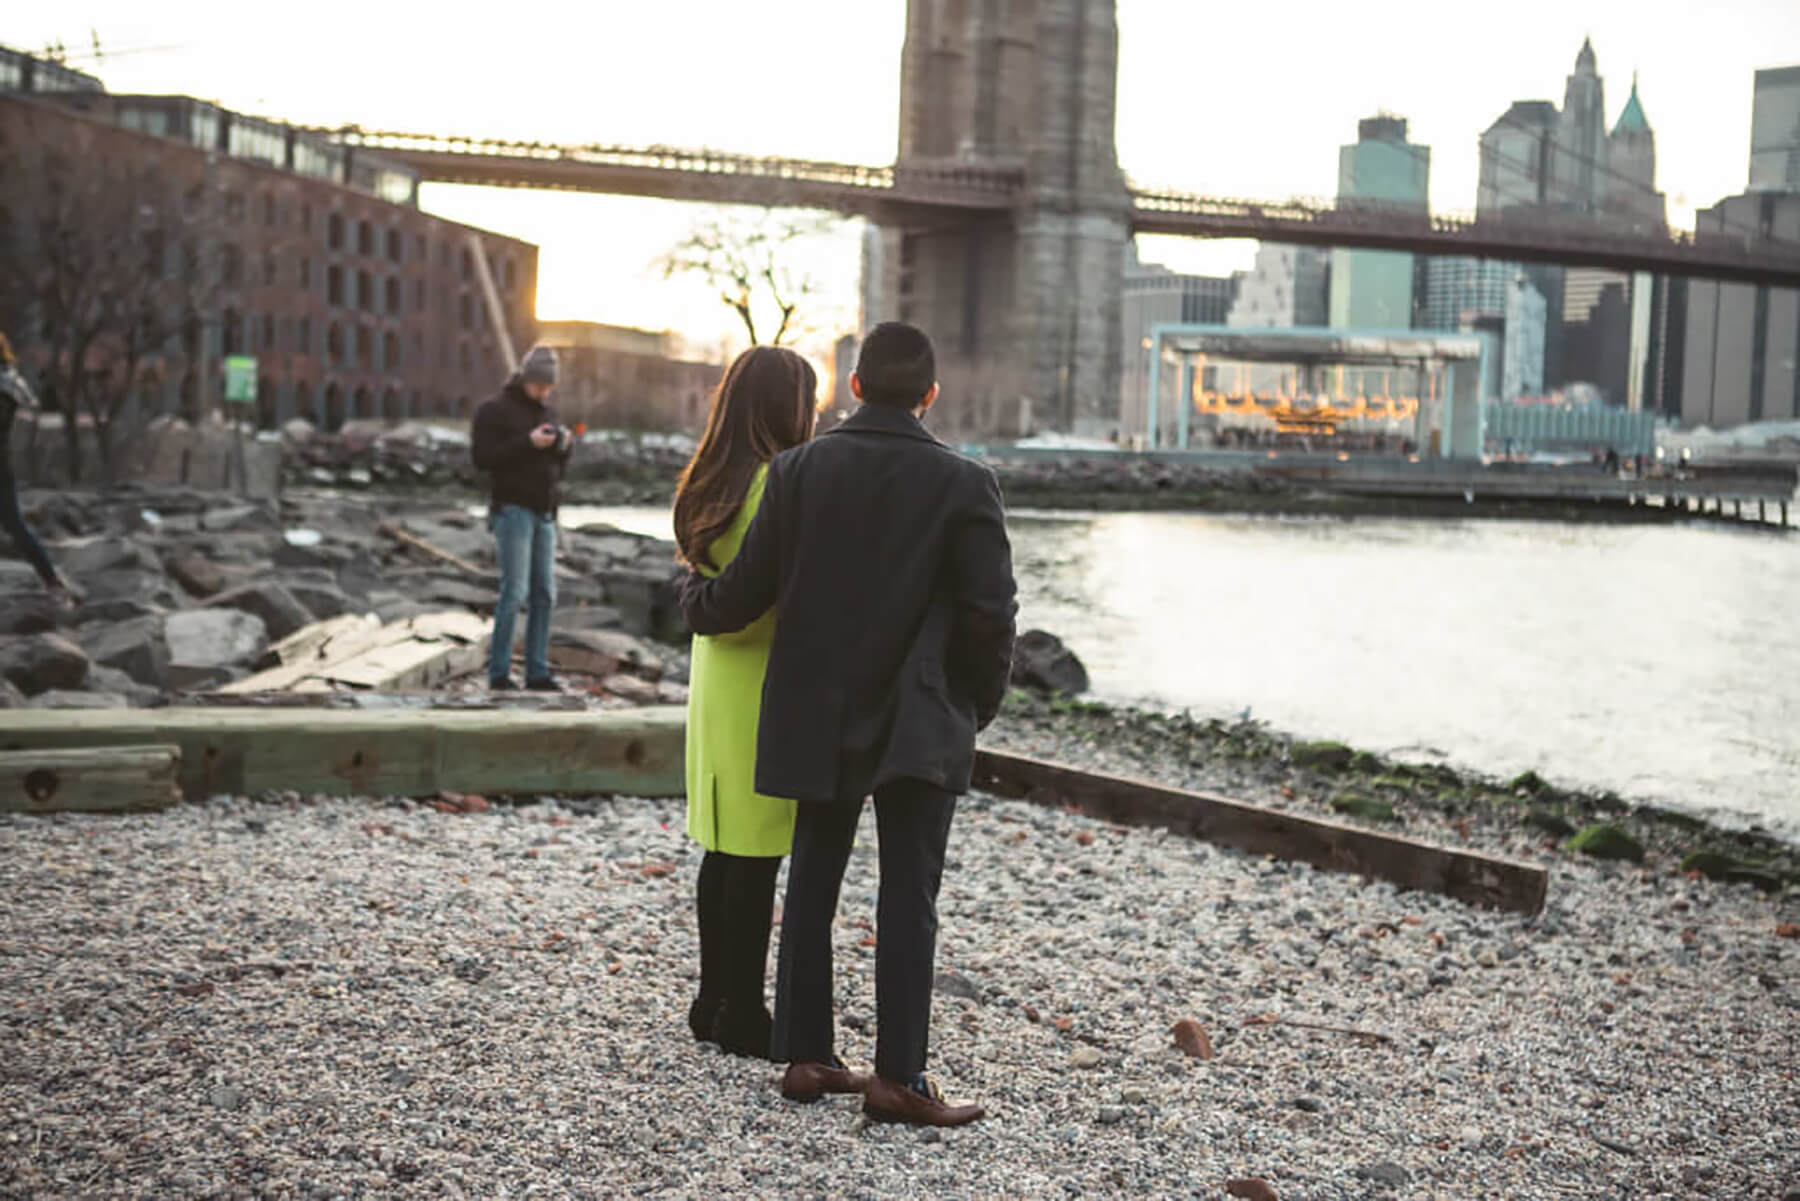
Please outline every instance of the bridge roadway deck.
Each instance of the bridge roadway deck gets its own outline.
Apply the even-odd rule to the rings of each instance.
[[[1133,197],[1134,232],[1179,236],[1255,239],[1288,244],[1389,250],[1523,262],[1558,263],[1800,288],[1800,244],[1681,234],[1670,236],[1615,231],[1583,223],[1553,224],[1408,213],[1371,212],[1309,204],[1272,204],[1138,191]]]
[[[417,171],[426,181],[621,194],[703,202],[817,208],[909,227],[1008,214],[1029,199],[1024,165],[933,160],[888,166],[869,166],[664,147],[571,146],[349,129],[326,132],[348,145]],[[1503,261],[1556,263],[1800,288],[1800,243],[1727,236],[1623,232],[1597,224],[1507,220],[1338,207],[1327,202],[1238,200],[1140,189],[1130,192],[1126,215],[1133,232],[1478,257]]]
[[[1022,174],[1005,170],[911,170],[680,151],[542,148],[530,151],[472,143],[466,150],[447,145],[384,145],[372,144],[383,159],[415,170],[430,182],[578,191],[713,203],[820,209],[900,225],[942,222],[948,216],[967,218],[1010,213],[1021,191]]]

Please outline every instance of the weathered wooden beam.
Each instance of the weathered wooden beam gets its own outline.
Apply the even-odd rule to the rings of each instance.
[[[486,659],[491,623],[486,619],[464,612],[422,614],[398,627],[385,627],[376,645],[312,671],[292,685],[294,691],[327,691],[337,688],[401,691],[427,689],[479,667]]]
[[[233,709],[208,706],[137,710],[33,711],[0,709],[0,751],[167,743],[181,748],[181,788],[190,797],[288,790],[333,795],[431,796],[441,791],[494,794],[683,796],[685,709],[676,707],[596,712],[383,710]]]
[[[384,626],[375,614],[346,615],[305,626],[271,647],[265,655],[274,657],[274,665],[249,677],[223,686],[219,691],[226,693],[260,693],[288,689],[331,664],[351,657],[380,643]]]
[[[377,525],[377,532],[405,546],[420,552],[428,557],[456,568],[464,573],[486,581],[492,581],[496,576],[497,572],[486,570],[461,557],[438,547],[401,525],[384,522]]]
[[[169,807],[183,798],[178,783],[181,761],[181,750],[175,745],[117,745],[69,749],[44,749],[0,752],[0,809],[18,812],[91,812],[149,810]]]
[[[1529,864],[1431,845],[1425,842],[1340,823],[1257,806],[1213,794],[1176,789],[985,749],[977,754],[975,787],[1000,795],[1024,797],[1043,804],[1070,805],[1092,816],[1125,824],[1158,826],[1242,851],[1307,862],[1323,869],[1359,874],[1411,888],[1441,893],[1467,903],[1534,914],[1541,911],[1547,894],[1548,872]]]

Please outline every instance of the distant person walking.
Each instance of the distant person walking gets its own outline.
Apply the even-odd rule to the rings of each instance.
[[[0,528],[4,528],[18,553],[33,567],[46,589],[61,603],[71,603],[76,591],[56,569],[41,542],[25,521],[18,502],[17,484],[12,467],[10,440],[18,412],[35,410],[39,407],[36,397],[18,369],[16,357],[6,336],[0,333]]]
[[[794,840],[795,802],[761,794],[755,786],[758,732],[764,681],[776,622],[771,610],[740,632],[693,639],[686,747],[688,834],[706,850],[697,875],[696,906],[700,951],[700,983],[688,1016],[694,1038],[715,1042],[732,1053],[760,1058],[769,1057],[772,1023],[764,991],[777,873]],[[702,438],[681,480],[674,505],[675,532],[685,562],[712,578],[733,561],[761,504],[771,458],[811,439],[816,417],[817,377],[807,360],[790,350],[762,345],[742,353],[727,371],[716,393]]]
[[[490,527],[495,536],[500,582],[489,661],[488,682],[491,690],[517,690],[510,673],[516,615],[522,602],[527,606],[525,641],[525,688],[540,691],[558,691],[547,662],[550,624],[555,602],[555,525],[561,478],[573,445],[572,431],[560,424],[548,402],[557,378],[557,361],[553,349],[533,346],[498,395],[482,404],[474,416],[471,438],[472,462],[490,475]]]

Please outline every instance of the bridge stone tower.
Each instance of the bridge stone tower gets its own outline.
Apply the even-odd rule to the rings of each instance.
[[[1025,175],[1023,198],[1010,214],[881,231],[880,279],[867,281],[871,321],[895,317],[922,325],[937,342],[946,397],[942,424],[968,435],[1008,435],[1044,428],[1106,437],[1118,428],[1123,247],[1130,235],[1129,198],[1115,155],[1117,32],[1114,0],[910,0],[903,56],[898,167],[957,162],[1017,166]]]

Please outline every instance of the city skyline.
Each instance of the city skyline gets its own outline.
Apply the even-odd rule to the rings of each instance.
[[[476,38],[450,25],[420,26],[401,13],[326,3],[281,26],[282,53],[259,55],[236,10],[204,3],[173,14],[93,0],[12,20],[5,40],[30,50],[58,38],[83,55],[90,27],[112,51],[102,61],[76,57],[118,91],[184,92],[289,120],[571,140],[682,144],[867,162],[892,160],[905,0],[876,0],[850,8],[823,0],[788,0],[780,20],[719,4],[603,5],[569,15],[527,5],[508,14],[520,38]],[[1578,23],[1547,3],[1526,3],[1471,56],[1436,32],[1442,21],[1422,4],[1392,4],[1355,14],[1308,6],[1309,43],[1269,52],[1282,30],[1265,11],[1197,11],[1173,0],[1120,0],[1119,153],[1122,167],[1139,183],[1251,197],[1331,196],[1339,146],[1355,141],[1356,121],[1382,110],[1409,118],[1415,142],[1432,147],[1431,201],[1435,209],[1474,209],[1480,133],[1516,99],[1557,99],[1583,37],[1591,38],[1607,83],[1606,122],[1624,107],[1634,69],[1658,146],[1658,186],[1668,193],[1671,225],[1691,229],[1695,211],[1745,188],[1753,71],[1800,61],[1800,16],[1763,0],[1731,5],[1733,16],[1678,30],[1620,2],[1593,6]],[[673,202],[428,186],[423,201],[431,211],[534,241],[545,250],[540,315],[675,329],[705,347],[730,333],[734,318],[696,281],[663,282],[650,261],[702,214]],[[809,247],[807,259],[823,278],[821,345],[855,316],[858,236],[853,225]],[[1218,274],[1250,266],[1250,245],[1144,238],[1144,259]],[[560,32],[549,40],[527,36],[546,22]],[[1346,64],[1341,46],[1369,47]],[[1370,70],[1390,57],[1406,70]],[[1436,54],[1405,53],[1428,42]]]

